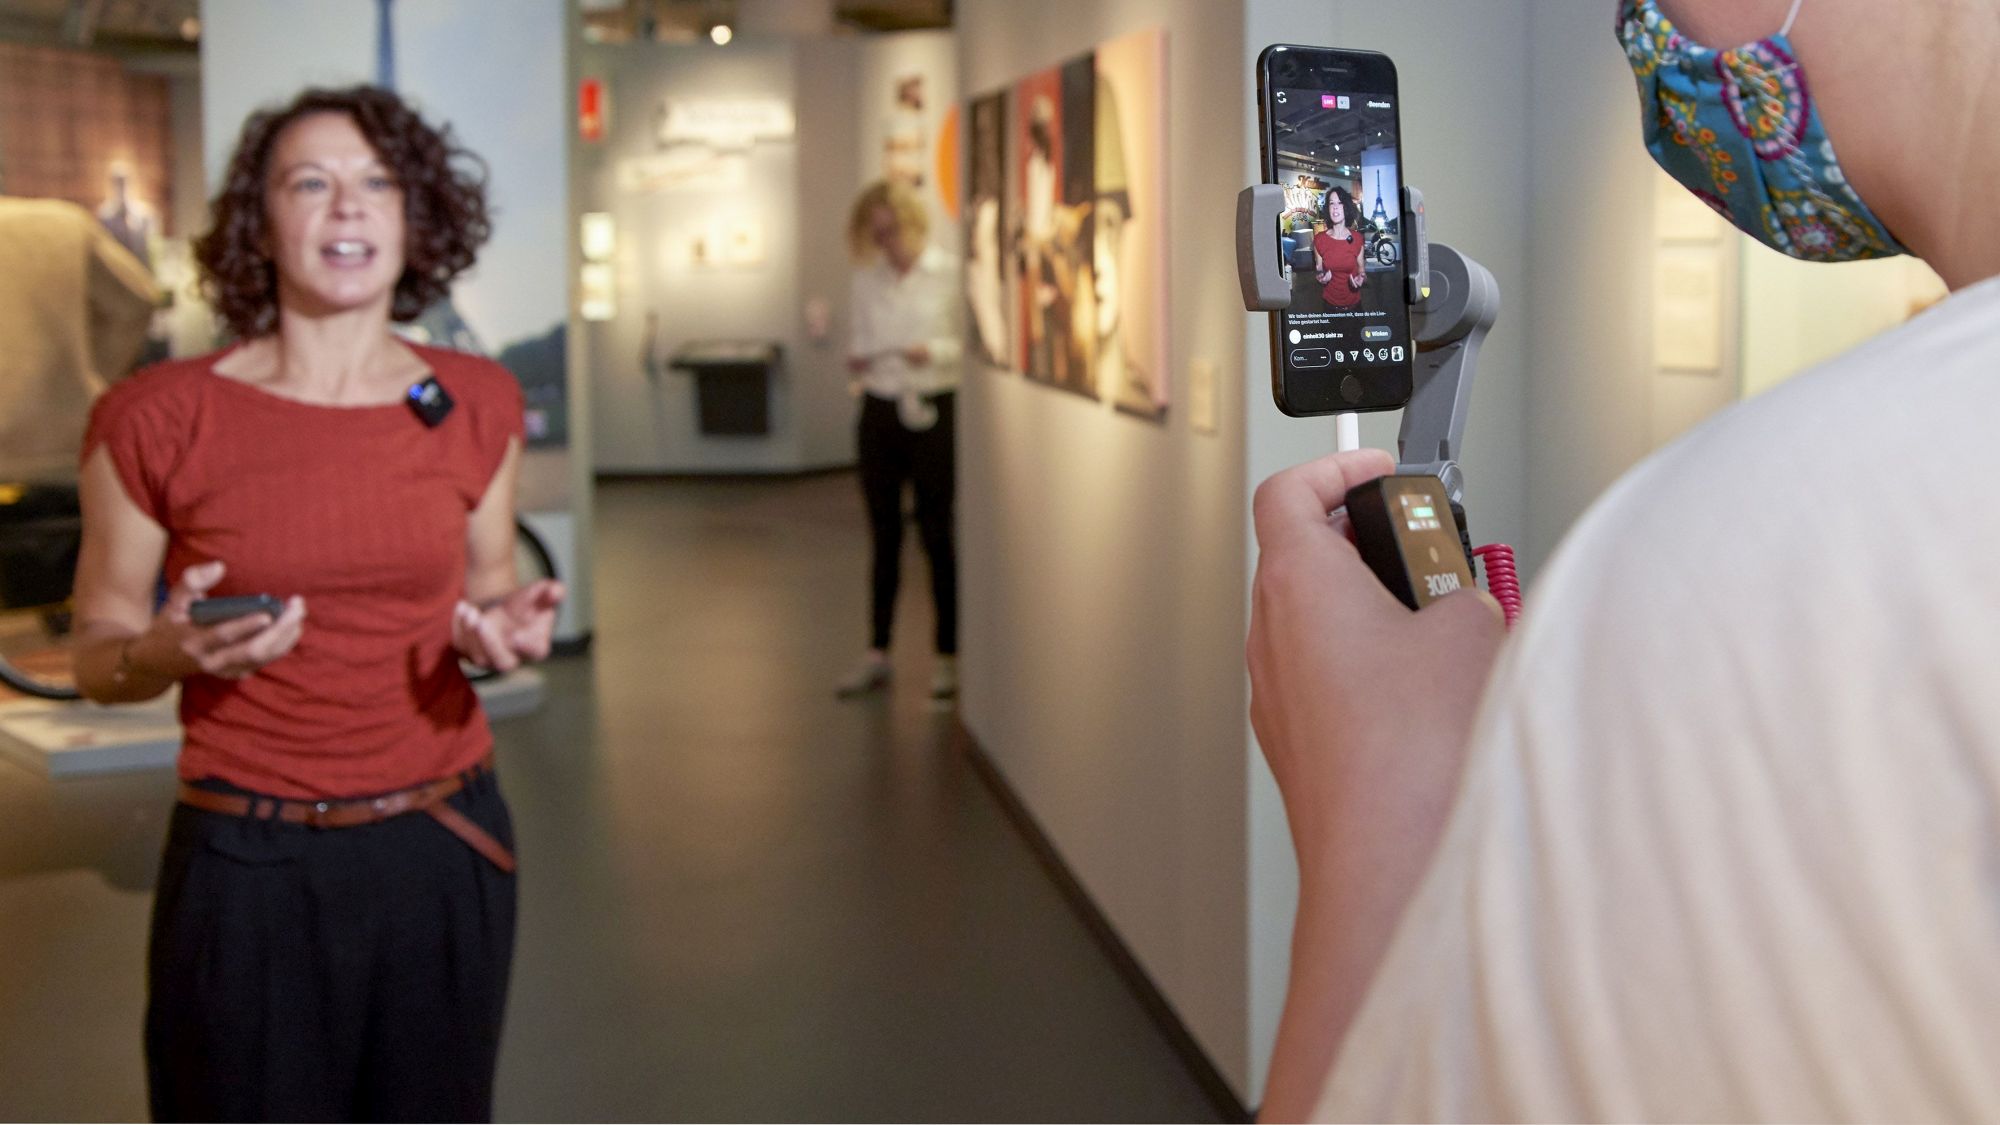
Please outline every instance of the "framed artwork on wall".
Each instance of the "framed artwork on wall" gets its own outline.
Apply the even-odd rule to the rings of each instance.
[[[1099,393],[1121,410],[1149,418],[1162,417],[1168,405],[1167,268],[1165,33],[1157,28],[1106,42],[1095,50],[1093,262],[1096,367]]]
[[[1013,336],[1016,285],[1015,256],[1009,249],[1010,214],[1007,169],[1007,133],[1010,109],[1008,93],[999,92],[971,101],[967,109],[969,162],[965,216],[965,242],[967,354],[993,368],[1008,369],[1016,363]]]
[[[1108,41],[1091,52],[1022,79],[1009,88],[973,99],[966,106],[968,160],[965,251],[970,352],[990,366],[1018,371],[1033,381],[1113,404],[1119,411],[1154,420],[1163,418],[1169,402],[1166,141],[1166,35],[1156,28]]]
[[[1094,61],[1087,55],[1023,79],[1015,88],[1015,164],[1019,333],[1016,343],[1022,371],[1029,379],[1082,395],[1097,398],[1090,214],[1094,198]]]

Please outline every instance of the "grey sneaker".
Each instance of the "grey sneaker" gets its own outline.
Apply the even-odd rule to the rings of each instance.
[[[836,697],[851,698],[874,692],[887,684],[891,677],[890,665],[886,660],[870,656],[835,685]]]
[[[954,698],[958,692],[958,678],[956,656],[939,655],[933,668],[931,684],[931,697],[939,699]]]

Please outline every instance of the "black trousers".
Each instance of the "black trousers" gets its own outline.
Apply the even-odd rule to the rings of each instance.
[[[955,486],[955,394],[947,393],[932,399],[939,417],[932,429],[914,433],[901,423],[895,402],[864,394],[858,434],[859,476],[872,531],[871,647],[884,650],[889,646],[898,589],[904,520],[902,498],[906,481],[914,486],[916,523],[929,564],[935,613],[935,648],[940,655],[957,653],[957,600],[953,513]]]
[[[516,883],[428,815],[416,812],[369,826],[325,830],[179,807],[171,820],[153,917],[145,1037],[151,1112],[156,1121],[488,1121],[514,937]],[[475,774],[450,802],[511,850],[510,817],[493,773]]]

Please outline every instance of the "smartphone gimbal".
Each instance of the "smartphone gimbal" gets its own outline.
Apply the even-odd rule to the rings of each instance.
[[[1404,410],[1399,434],[1397,477],[1435,477],[1450,505],[1469,564],[1475,554],[1486,564],[1489,590],[1502,604],[1510,624],[1520,609],[1520,593],[1510,549],[1497,545],[1473,551],[1464,514],[1464,474],[1458,462],[1481,345],[1497,320],[1501,304],[1498,283],[1486,268],[1448,245],[1428,242],[1423,194],[1414,188],[1404,187],[1402,226],[1406,236],[1405,298],[1411,306],[1417,352],[1412,395]],[[1258,183],[1238,194],[1236,247],[1239,282],[1247,311],[1281,312],[1292,302],[1292,273],[1281,252],[1279,219],[1286,205],[1282,187]],[[1402,593],[1421,577],[1407,561],[1406,545],[1360,543],[1364,556],[1413,609],[1419,599]],[[1350,414],[1342,417],[1341,449],[1357,446]],[[1383,527],[1403,535],[1403,527],[1384,516]]]

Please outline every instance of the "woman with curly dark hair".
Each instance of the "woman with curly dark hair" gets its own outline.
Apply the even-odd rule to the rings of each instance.
[[[1364,258],[1365,243],[1360,234],[1352,228],[1360,216],[1351,194],[1343,187],[1336,185],[1328,188],[1322,201],[1322,216],[1325,228],[1314,235],[1315,276],[1322,286],[1322,297],[1330,311],[1353,309],[1360,304],[1366,281]]]
[[[515,891],[509,820],[491,767],[491,736],[460,659],[504,670],[545,655],[562,589],[547,581],[519,587],[513,564],[513,505],[522,429],[522,399],[513,377],[488,359],[402,343],[389,329],[443,296],[489,233],[481,168],[386,90],[313,90],[246,123],[198,252],[211,298],[240,339],[219,353],[155,366],[107,392],[94,409],[82,460],[84,541],[76,588],[79,687],[99,702],[148,700],[178,685],[184,736],[180,796],[165,849],[150,941],[146,1050],[155,1119],[488,1119],[513,938]],[[222,599],[263,594],[283,599],[231,618]]]

